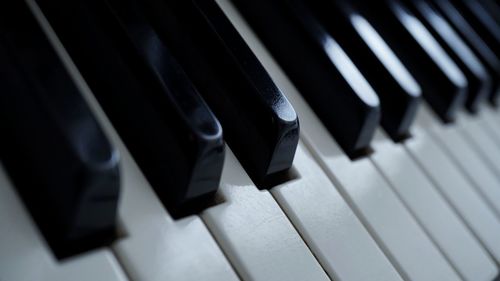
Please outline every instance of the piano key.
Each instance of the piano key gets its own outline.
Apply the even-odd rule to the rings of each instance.
[[[484,247],[496,261],[498,263],[500,259],[500,243],[498,243],[498,237],[500,237],[500,221],[493,211],[478,193],[472,185],[468,178],[464,175],[457,165],[441,148],[433,135],[429,129],[439,121],[434,118],[429,108],[424,106],[417,117],[413,132],[414,138],[408,140],[405,144],[406,149],[410,152],[415,161],[419,164],[438,189],[448,201],[455,211],[467,224]]]
[[[119,228],[123,237],[112,245],[112,250],[126,269],[129,276],[134,280],[149,280],[153,281],[166,280],[192,281],[199,280],[217,281],[222,280],[235,281],[239,279],[210,233],[198,216],[189,216],[179,220],[174,220],[161,203],[132,157],[81,75],[34,0],[29,0],[30,5],[73,78],[81,90],[84,98],[89,104],[100,123],[113,143],[119,150],[122,156],[122,196],[119,208]]]
[[[499,120],[495,117],[497,117],[497,111],[490,107],[485,106],[482,110],[483,114],[480,118],[482,119],[483,126],[485,129],[487,133],[488,133],[500,143],[500,127],[498,124]]]
[[[405,280],[434,280],[460,280],[460,278],[451,267],[446,260],[392,191],[386,182],[371,163],[369,159],[350,160],[342,151],[316,116],[268,52],[257,38],[246,32],[244,36],[249,44],[279,87],[283,90],[301,117],[301,139],[308,148],[337,188],[351,208],[369,231],[372,236],[394,266]]]
[[[77,281],[92,280],[126,281],[127,279],[121,267],[115,257],[108,248],[102,248],[66,259],[62,261],[55,258],[45,241],[42,237],[21,200],[17,195],[14,187],[5,170],[4,166],[0,164],[0,224],[5,227],[0,228],[0,266],[0,280],[9,280],[30,281],[34,280],[45,281],[60,281],[73,280]]]
[[[249,1],[233,1],[254,28],[283,67],[292,80],[296,81],[298,88],[346,153],[353,158],[366,154],[369,149],[369,144],[380,117],[379,99],[351,60],[340,46],[302,5],[299,1]]]
[[[469,141],[483,159],[489,164],[489,168],[492,169],[500,178],[500,146],[496,143],[494,138],[490,137],[482,126],[479,118],[475,118],[471,116],[464,115],[458,127],[462,134],[465,139]]]
[[[303,143],[299,143],[291,174],[291,180],[273,187],[270,191],[293,224],[330,277],[336,280],[366,280],[372,278],[383,280],[402,280],[346,202],[305,148]],[[254,49],[259,48],[250,29],[243,21],[241,16],[232,4],[228,1],[218,1],[222,8],[237,30],[253,44]],[[355,270],[362,267],[364,270]]]
[[[201,215],[204,221],[240,276],[244,280],[330,280],[318,262],[274,199],[267,190],[263,191],[258,190],[244,171],[231,150],[227,148],[219,196],[225,199],[224,203],[204,210]]]
[[[385,3],[376,3],[372,1],[359,0],[354,2],[356,10],[366,17],[375,29],[389,45],[421,86],[423,96],[431,105],[434,110],[444,122],[450,122],[454,120],[456,112],[462,105],[466,96],[467,80],[459,69],[440,46],[424,26],[400,1],[394,0],[385,1]]]
[[[366,20],[346,3],[330,1],[304,1],[322,22],[330,33],[339,43],[379,96],[383,108],[381,121],[381,125],[393,140],[399,141],[407,137],[421,97],[421,89],[405,67],[381,37]]]
[[[466,105],[467,109],[472,113],[476,113],[479,109],[480,104],[494,91],[492,79],[482,64],[472,51],[463,41],[438,11],[426,1],[422,0],[408,0],[409,7],[412,7],[415,13],[434,37],[447,53],[454,61],[467,78],[468,83],[468,87]]]
[[[109,243],[115,238],[115,224],[120,184],[119,179],[119,155],[117,150],[111,146],[66,70],[26,4],[21,2],[12,3],[8,2],[2,8],[0,26],[0,49],[2,94],[0,96],[0,111],[3,133],[0,150],[2,161],[9,173],[20,195],[54,253],[59,259]]]
[[[500,50],[500,26],[492,17],[483,7],[480,3],[480,1],[462,0],[453,0],[452,2],[459,11],[461,11],[464,16],[472,26],[474,26],[476,30],[480,35],[490,46],[493,50]]]
[[[449,1],[444,0],[433,0],[434,4],[461,35],[464,40],[474,52],[488,70],[493,80],[495,90],[491,92],[489,99],[493,104],[497,104],[497,100],[500,93],[500,83],[498,82],[500,77],[500,57],[495,52],[483,39],[473,27],[468,22],[464,17]]]
[[[211,201],[217,188],[221,173],[224,151],[221,127],[210,110],[201,98],[198,92],[150,25],[137,11],[132,1],[110,2],[107,8],[105,3],[98,1],[51,1],[37,0],[55,28],[85,78],[143,172],[164,204],[174,216],[178,217],[201,210]]]
[[[235,232],[231,239],[242,239],[238,245],[245,245],[251,239],[255,241],[250,251],[238,249],[222,254],[213,239],[211,233],[217,237],[221,245],[228,242],[215,235],[213,227],[209,233],[197,217],[189,217],[174,222],[168,214],[164,212],[152,193],[145,180],[115,133],[111,134],[123,154],[124,172],[124,186],[123,205],[120,209],[120,218],[123,230],[129,237],[116,243],[113,248],[133,279],[144,280],[162,280],[166,279],[181,280],[237,280],[236,276],[223,256],[228,256],[237,270],[248,270],[237,267],[239,259],[235,260],[233,254],[237,255],[249,264],[261,268],[254,271],[265,280],[283,280],[282,276],[290,276],[287,280],[311,278],[313,280],[329,280],[319,265],[269,194],[257,190],[250,181],[231,153],[232,164],[224,164],[232,169],[229,174],[247,183],[241,191],[235,191],[237,187],[227,189],[235,196],[242,196],[246,204],[227,202],[228,195],[221,192],[223,198],[219,205],[206,211],[221,212],[236,219],[225,219],[204,214],[204,218],[208,217]],[[248,227],[248,221],[254,214],[259,230],[266,234],[276,233],[275,237],[257,235],[254,228]],[[87,88],[86,94],[96,108],[99,107]],[[260,198],[252,202],[251,198],[246,198],[247,191]],[[85,84],[74,68],[74,75],[80,78],[80,82],[84,88]],[[281,249],[282,256],[268,254]],[[106,129],[112,132],[109,122],[103,122]],[[106,121],[102,111],[98,111],[101,121]],[[241,228],[231,228],[234,223],[242,224]],[[276,268],[276,260],[280,261],[281,268]],[[225,212],[226,206],[231,207],[231,211]],[[257,208],[248,213],[243,211],[253,208]],[[274,245],[273,250],[269,249],[268,245]],[[262,262],[266,259],[270,262]],[[286,263],[284,257],[288,258]],[[257,247],[260,242],[261,247]]]
[[[394,190],[410,210],[416,219],[426,230],[429,235],[460,275],[463,280],[492,280],[498,273],[495,263],[463,222],[455,213],[446,200],[436,189],[433,184],[405,150],[403,145],[396,145],[381,132],[377,132],[373,144],[377,152],[371,158],[373,162],[390,183]],[[492,185],[497,180],[493,179]]]
[[[486,9],[486,11],[490,13],[490,17],[491,15],[497,23],[500,24],[500,5],[499,5],[492,0],[480,0],[481,4],[482,4],[484,9]]]
[[[123,185],[124,192],[120,210],[121,227],[126,235],[123,239],[113,244],[113,250],[120,260],[133,280],[149,280],[154,281],[169,280],[190,281],[203,280],[216,281],[223,280],[234,281],[239,280],[237,275],[207,228],[198,216],[189,216],[176,220],[165,210],[151,187],[130,155],[123,144],[119,142],[119,146],[123,156],[123,170],[124,174]],[[117,143],[119,137],[115,135]]]
[[[300,145],[294,164],[294,171],[298,174],[298,178],[284,184],[274,187],[271,191],[274,197],[290,219],[329,275],[336,280],[366,280],[370,279],[391,280],[401,280],[401,278],[354,213],[312,157],[306,150],[303,145]],[[352,270],[362,266],[363,270]]]
[[[464,126],[463,118],[469,118],[464,114],[459,116],[459,120],[455,126],[446,126],[434,124],[428,128],[438,141],[443,151],[447,152],[450,157],[456,161],[463,174],[467,176],[482,196],[483,198],[500,217],[500,205],[495,198],[499,198],[500,194],[500,181],[495,174],[494,170],[484,161],[467,139],[467,133],[464,134],[460,131],[467,130]]]
[[[143,12],[154,22],[157,29],[201,94],[221,122],[227,142],[254,182],[260,188],[268,186],[279,174],[290,168],[298,141],[299,129],[298,119],[292,107],[270,78],[214,1],[167,1],[149,0],[140,2]]]

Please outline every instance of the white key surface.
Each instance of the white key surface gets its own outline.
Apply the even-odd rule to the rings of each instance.
[[[270,191],[300,233],[329,275],[334,280],[341,281],[390,280],[402,280],[396,271],[351,209],[309,153],[300,143],[295,158],[293,168],[298,178],[275,187]]]
[[[487,131],[496,141],[499,146],[500,146],[500,120],[497,120],[496,116],[500,110],[496,110],[490,106],[486,105],[481,109],[483,112],[481,118],[483,125],[483,126]]]
[[[102,248],[59,261],[55,257],[23,204],[22,200],[19,198],[2,165],[0,165],[0,226],[0,272],[0,281],[65,281],[69,280],[82,281],[90,280],[103,281],[126,281],[127,279],[116,259],[109,249]]]
[[[102,127],[112,142],[119,150],[122,156],[121,175],[121,201],[119,207],[119,218],[120,228],[125,237],[115,242],[112,248],[132,280],[162,281],[166,280],[187,281],[210,280],[216,281],[225,280],[240,280],[236,274],[208,230],[198,216],[190,216],[180,220],[173,220],[154,193],[153,189],[148,183],[102,110],[71,60],[35,3],[29,0],[31,6],[36,13],[40,22],[81,91],[97,117]]]
[[[306,144],[334,184],[367,228],[402,276],[408,280],[460,280],[460,278],[392,191],[386,182],[368,159],[352,161],[344,154],[287,78],[274,60],[243,20],[231,7],[229,2],[220,0],[219,2],[239,31],[277,84],[284,92],[291,102],[301,118],[301,139]]]
[[[442,150],[452,158],[460,169],[462,174],[467,177],[486,203],[495,211],[498,217],[500,217],[500,201],[495,198],[500,198],[500,179],[486,161],[480,156],[480,152],[475,149],[475,144],[467,141],[468,133],[462,134],[462,130],[468,130],[463,126],[464,116],[460,115],[456,124],[444,125],[440,122],[436,122],[431,126],[429,126],[428,130],[440,146]]]
[[[392,187],[426,231],[464,280],[473,281],[478,280],[491,281],[498,273],[496,265],[470,231],[452,209],[433,184],[414,161],[401,144],[396,144],[385,135],[382,131],[378,131],[372,144],[375,152],[371,157],[374,163],[390,183]]]
[[[489,135],[483,127],[479,118],[479,117],[470,116],[470,115],[463,114],[458,127],[462,134],[465,139],[467,139],[490,166],[495,172],[500,177],[500,146],[493,137]]]
[[[122,152],[123,158],[123,173],[122,200],[119,214],[123,229],[127,236],[112,246],[134,280],[211,280],[215,281],[222,280],[239,280],[220,249],[199,217],[195,216],[190,216],[180,220],[173,220],[165,210],[156,196],[128,154]]]
[[[421,109],[413,128],[413,132],[414,137],[405,143],[405,146],[412,156],[419,164],[438,189],[448,201],[458,215],[459,214],[497,263],[500,262],[500,222],[493,211],[487,204],[459,169],[456,164],[440,147],[428,130],[438,122],[431,114],[429,109],[424,105]]]
[[[254,185],[229,148],[226,148],[226,156],[220,188],[218,192],[225,202],[216,206],[209,208],[202,212],[203,219],[243,280],[269,281],[294,280],[299,281],[303,280],[320,281],[330,280],[325,272],[274,199],[268,191],[261,191]]]

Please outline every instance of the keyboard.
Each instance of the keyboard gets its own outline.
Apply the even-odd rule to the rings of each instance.
[[[329,281],[500,281],[500,2],[496,0],[183,0],[5,0],[0,3],[0,232],[0,281],[166,281]]]

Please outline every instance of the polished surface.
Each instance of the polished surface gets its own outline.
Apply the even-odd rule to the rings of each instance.
[[[422,94],[425,99],[444,122],[453,122],[457,111],[462,105],[466,97],[466,92],[468,85],[467,80],[460,70],[423,25],[400,1],[387,0],[380,3],[364,0],[351,1],[357,11],[366,18],[374,28],[386,41],[398,57],[408,69],[422,89]]]
[[[267,74],[253,54],[214,1],[168,1],[146,0],[139,3],[141,11],[154,25],[162,39],[172,52],[207,103],[220,121],[224,131],[224,138],[253,181],[261,188],[272,186],[273,179],[290,168],[298,141],[299,127],[299,120],[291,105]]]
[[[124,281],[128,280],[225,281],[319,281],[414,280],[487,281],[498,280],[500,221],[500,158],[500,111],[483,104],[479,90],[482,84],[476,63],[481,59],[448,18],[432,17],[442,34],[438,33],[409,0],[399,2],[422,23],[409,28],[390,10],[394,25],[404,32],[394,34],[411,40],[391,40],[390,33],[351,0],[352,12],[339,5],[310,0],[279,2],[286,22],[292,25],[290,37],[307,38],[314,25],[304,24],[303,19],[312,18],[330,37],[305,53],[322,53],[321,62],[351,61],[351,65],[337,71],[349,88],[360,91],[368,84],[379,95],[416,97],[425,78],[439,82],[428,74],[418,79],[401,54],[401,48],[409,48],[408,54],[419,53],[438,69],[448,62],[436,62],[433,56],[442,54],[429,39],[433,37],[468,80],[467,92],[478,106],[474,115],[459,107],[455,122],[445,124],[429,108],[428,102],[418,103],[419,117],[404,130],[411,133],[406,139],[390,138],[377,126],[374,138],[369,142],[373,152],[355,158],[346,154],[291,79],[229,0],[208,1],[144,0],[85,0],[73,1],[25,0],[59,62],[27,65],[51,56],[28,56],[23,48],[12,48],[10,39],[0,32],[1,84],[0,115],[29,107],[32,114],[48,108],[64,108],[63,114],[52,114],[53,124],[68,124],[66,132],[73,134],[85,144],[89,122],[76,118],[84,107],[120,155],[120,195],[114,241],[96,249],[75,253],[60,260],[54,255],[40,228],[25,209],[29,205],[16,190],[23,187],[10,180],[19,175],[29,178],[35,188],[41,186],[35,174],[22,169],[16,174],[0,166],[0,279],[22,281],[65,281],[69,280]],[[232,120],[241,132],[246,151],[262,160],[255,165],[264,175],[266,184],[258,183],[241,155],[233,154],[234,142],[227,145],[222,176],[215,196],[208,195],[203,202],[189,200],[192,214],[187,215],[155,194],[151,179],[143,173],[149,162],[136,150],[130,154],[131,137],[142,137],[138,147],[148,151],[163,152],[166,145],[180,153],[170,155],[181,167],[163,166],[163,176],[186,177],[180,172],[191,155],[159,134],[149,133],[158,128],[181,142],[191,141],[179,128],[188,122],[177,117],[177,107],[168,103],[173,84],[191,80],[194,91],[176,91],[177,102],[185,94],[207,91],[214,99],[205,106],[235,113]],[[300,115],[301,131],[296,153],[282,172],[267,174],[278,158],[266,158],[272,148],[259,140],[267,138],[272,142],[273,123],[294,127]],[[53,83],[54,69],[67,73],[56,85],[73,84],[81,100],[78,104],[37,99],[37,86]],[[91,163],[108,159],[90,146],[74,146]],[[16,16],[14,0],[0,4],[0,23]],[[34,134],[54,127],[42,126],[20,131],[29,138],[35,152],[40,146]],[[3,131],[0,144],[14,136],[10,120],[0,118]],[[26,89],[26,100],[11,95],[2,96],[10,88]],[[373,105],[376,96],[362,95],[358,100]],[[22,30],[23,17],[5,29]],[[380,99],[382,118],[388,111],[387,102]],[[47,44],[29,44],[29,49],[44,50]],[[354,113],[341,120],[346,127],[358,113]],[[412,103],[393,102],[404,112]],[[59,156],[55,153],[40,163],[48,165]],[[44,4],[43,11],[56,31],[52,29],[36,3]],[[386,6],[389,1],[377,1],[374,10]],[[47,93],[72,93],[65,87]],[[70,174],[63,170],[56,179],[63,180]],[[215,134],[209,128],[198,128],[201,133]],[[297,40],[298,45],[308,44],[313,40]],[[309,61],[304,59],[303,67],[312,69]],[[50,145],[64,147],[65,140]],[[363,76],[366,81],[361,85],[355,82]],[[403,120],[393,115],[394,125]],[[297,111],[289,111],[292,103]]]
[[[494,90],[493,85],[494,81],[480,61],[435,7],[425,0],[411,0],[407,1],[407,7],[412,8],[414,14],[418,17],[441,46],[454,61],[466,77],[468,82],[466,108],[473,113],[477,113],[482,103],[491,93]]]
[[[2,162],[24,202],[54,253],[59,258],[104,245],[114,239],[116,235],[114,230],[120,185],[119,174],[119,156],[117,150],[111,146],[76,86],[25,3],[14,1],[8,1],[1,6],[0,37],[1,74],[0,119],[2,130],[0,149]]]
[[[233,1],[247,19],[299,89],[304,97],[344,150],[350,157],[354,158],[367,154],[372,136],[380,117],[380,101],[372,88],[366,81],[358,69],[335,39],[324,29],[311,12],[301,1],[275,0],[271,1]]]
[[[455,7],[460,10],[469,23],[477,30],[480,35],[490,47],[494,50],[500,50],[500,24],[496,22],[487,10],[482,6],[478,0],[451,0]]]
[[[413,121],[421,98],[421,88],[402,63],[383,39],[363,16],[353,10],[347,3],[330,1],[321,1],[302,1],[312,11],[325,28],[344,50],[373,88],[380,99],[382,111],[381,125],[394,141],[399,141],[408,137],[410,127]]]
[[[177,216],[200,210],[211,198],[218,187],[224,155],[224,144],[222,138],[222,128],[195,88],[151,26],[141,15],[134,6],[133,1],[127,1],[103,3],[99,1],[49,1],[39,0],[38,2],[69,52],[101,104],[102,104],[123,140],[166,207]]]
[[[474,52],[476,56],[480,59],[484,67],[486,67],[493,80],[494,85],[489,97],[490,102],[494,104],[498,104],[498,99],[500,92],[500,58],[497,51],[488,44],[479,32],[476,27],[469,23],[466,17],[448,0],[431,0],[435,5],[453,26],[463,39]]]

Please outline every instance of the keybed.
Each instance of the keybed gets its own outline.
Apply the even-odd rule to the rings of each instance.
[[[401,281],[439,280],[492,281],[500,280],[500,111],[497,106],[500,89],[500,2],[493,0],[331,0],[208,0],[103,0],[6,0],[0,6],[0,126],[2,133],[0,147],[0,280],[60,281],[67,280],[179,280],[278,281],[282,280]]]

